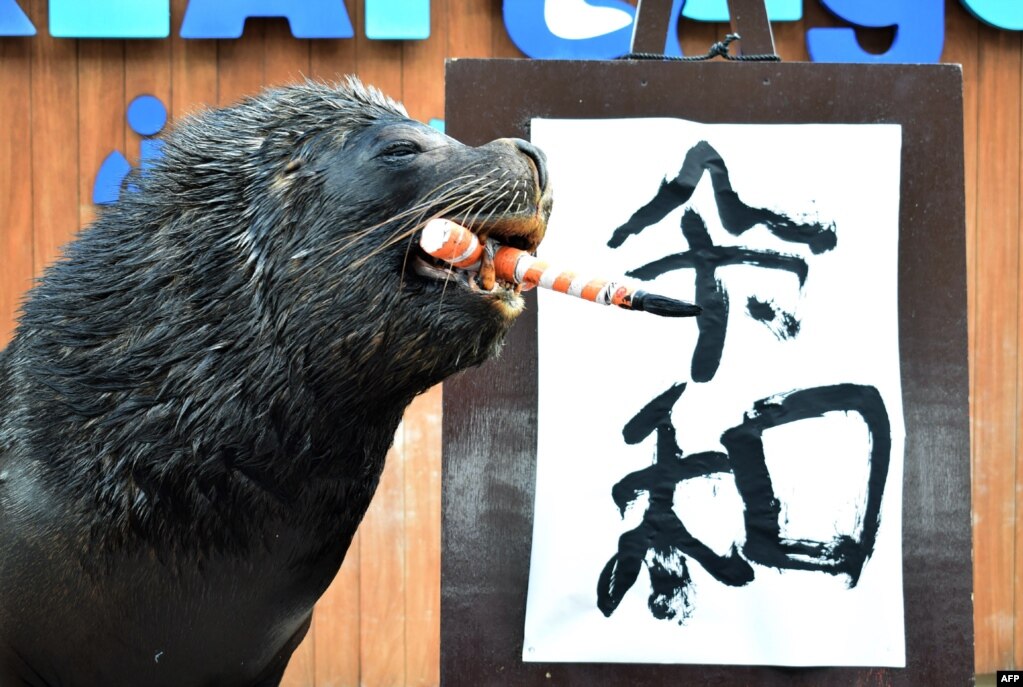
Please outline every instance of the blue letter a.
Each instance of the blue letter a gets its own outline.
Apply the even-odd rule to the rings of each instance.
[[[35,28],[25,13],[19,6],[15,0],[0,0],[0,36],[31,36],[36,34]]]
[[[834,14],[850,23],[867,27],[896,27],[896,35],[890,50],[882,55],[870,54],[860,47],[853,28],[811,28],[806,33],[808,51],[813,62],[939,63],[944,43],[945,4],[943,0],[822,0],[822,4]]]
[[[187,9],[181,29],[181,37],[196,39],[221,38],[240,38],[243,32],[245,20],[249,17],[284,17],[288,19],[292,33],[297,38],[349,38],[355,35],[343,0],[305,0],[298,2],[291,0],[192,0]]]

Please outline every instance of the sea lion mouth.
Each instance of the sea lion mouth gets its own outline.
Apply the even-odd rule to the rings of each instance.
[[[477,217],[446,217],[467,228],[480,239],[481,243],[486,243],[487,239],[492,239],[504,245],[534,253],[545,235],[546,229],[546,216],[550,215],[549,202],[546,208],[538,203],[538,209],[533,213],[521,215],[514,215],[482,221]]]
[[[469,231],[478,241],[476,251],[483,250],[482,258],[477,260],[478,252],[461,259],[447,261],[435,257],[416,244],[410,263],[414,272],[421,278],[466,290],[476,297],[489,300],[509,320],[525,309],[521,293],[524,285],[499,279],[493,262],[497,247],[508,247],[534,254],[545,234],[553,203],[553,196],[544,153],[530,143],[517,139],[500,139],[475,150],[486,157],[469,169],[471,180],[460,188],[453,201],[450,195],[435,207],[430,221],[446,221]],[[489,171],[479,172],[493,166]]]
[[[524,285],[505,280],[498,276],[494,267],[494,254],[497,247],[506,246],[530,252],[534,252],[546,230],[546,212],[540,211],[529,217],[506,217],[481,222],[472,218],[444,218],[471,231],[478,239],[483,251],[482,257],[468,267],[461,262],[461,267],[431,255],[417,245],[411,263],[413,271],[420,277],[442,283],[445,289],[450,286],[471,292],[478,297],[488,299],[510,321],[524,310],[524,302],[520,294]]]

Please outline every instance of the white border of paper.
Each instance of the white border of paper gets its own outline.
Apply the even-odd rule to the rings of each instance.
[[[897,276],[901,127],[892,125],[705,125],[676,119],[534,120],[531,139],[548,153],[557,203],[539,256],[551,262],[611,276],[688,247],[679,230],[681,208],[615,250],[605,245],[613,230],[652,197],[663,179],[676,176],[687,151],[699,140],[709,140],[727,163],[733,187],[746,204],[836,223],[838,240],[835,250],[814,256],[805,245],[783,242],[759,226],[736,238],[726,233],[719,222],[707,174],[688,204],[706,219],[713,242],[801,255],[807,260],[810,275],[801,291],[793,275],[744,265],[719,270],[732,302],[721,367],[710,383],[691,383],[689,367],[697,330],[692,320],[672,320],[595,305],[550,292],[539,293],[539,412],[536,504],[523,653],[524,661],[681,663],[808,666],[905,666],[901,557],[901,491],[905,434],[899,369]],[[892,425],[892,453],[876,547],[854,589],[845,576],[754,566],[756,579],[745,587],[727,587],[691,560],[693,613],[685,624],[653,618],[646,604],[650,588],[645,569],[613,615],[605,618],[595,605],[598,574],[617,548],[617,537],[641,522],[643,498],[621,518],[610,494],[613,484],[653,461],[653,436],[635,447],[623,444],[621,428],[647,402],[677,382],[690,382],[672,416],[684,452],[721,451],[720,433],[740,423],[755,401],[790,390],[839,383],[869,384],[879,388]],[[764,434],[778,497],[790,500],[803,537],[855,520],[854,502],[864,479],[865,424],[856,415],[832,414]],[[691,532],[719,553],[744,541],[743,506],[730,474],[683,482],[676,493],[675,509]],[[799,335],[784,341],[743,312],[748,295],[768,298],[797,315],[802,325]],[[649,290],[692,300],[693,270],[680,270],[648,283]]]

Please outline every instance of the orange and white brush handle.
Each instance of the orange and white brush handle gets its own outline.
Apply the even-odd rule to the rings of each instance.
[[[423,229],[420,240],[420,246],[427,254],[449,263],[454,267],[465,270],[479,266],[485,250],[478,237],[466,228],[452,221],[444,219],[432,219]]]
[[[698,315],[701,310],[699,306],[650,293],[622,281],[579,276],[575,272],[552,269],[547,263],[524,251],[506,246],[498,246],[493,252],[493,266],[498,279],[528,288],[538,286],[601,304],[648,312],[673,317]],[[463,270],[472,270],[482,266],[487,248],[479,241],[478,237],[466,228],[450,220],[436,219],[430,221],[422,231],[420,246],[428,254]]]

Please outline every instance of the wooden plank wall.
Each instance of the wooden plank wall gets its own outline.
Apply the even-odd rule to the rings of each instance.
[[[84,41],[52,39],[47,34],[47,0],[20,0],[40,32],[35,38],[0,38],[0,346],[10,339],[19,298],[65,242],[94,216],[90,189],[101,160],[114,149],[137,158],[140,138],[125,124],[126,105],[139,93],[157,94],[176,117],[197,107],[229,104],[244,94],[306,76],[329,79],[352,72],[403,101],[416,119],[443,118],[443,58],[448,57],[521,57],[504,30],[499,3],[491,0],[431,0],[432,37],[426,42],[395,43],[365,40],[311,41],[293,40],[283,20],[249,21],[243,39],[235,41]],[[1020,34],[988,27],[948,0],[945,61],[964,64],[971,392],[972,400],[976,655],[978,672],[1023,666],[1023,574],[1023,507],[1017,508],[1017,495],[1023,486],[1020,390],[1023,386],[1021,347],[1020,199],[1023,50]],[[309,637],[296,654],[284,683],[290,687],[433,685],[438,684],[439,626],[440,388],[417,399],[398,432],[380,488],[341,573],[320,604]],[[804,22],[775,25],[779,53],[787,60],[806,60],[805,28],[836,24],[835,19],[808,0]],[[682,24],[683,49],[689,54],[700,53],[726,33],[724,25]],[[862,32],[863,43],[874,50],[884,50],[892,32]],[[187,0],[173,0],[172,34],[179,28]],[[348,1],[355,25],[361,34],[361,2]]]

